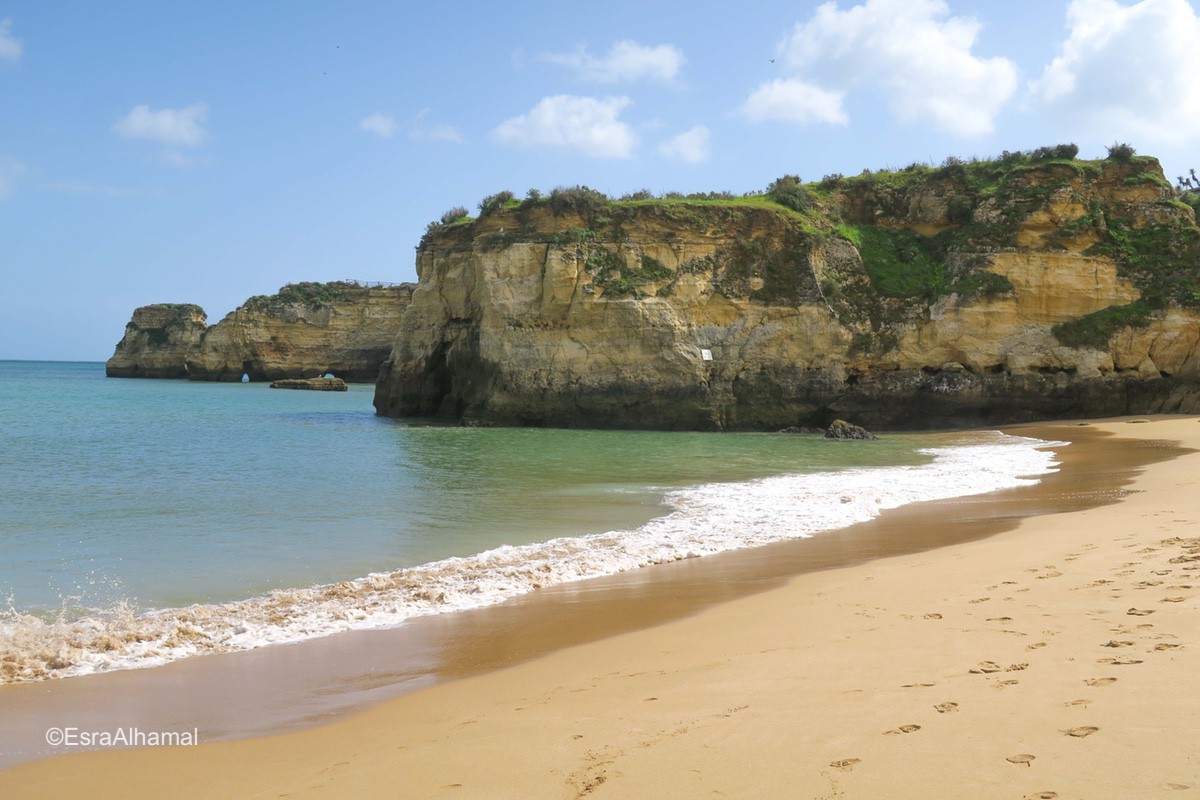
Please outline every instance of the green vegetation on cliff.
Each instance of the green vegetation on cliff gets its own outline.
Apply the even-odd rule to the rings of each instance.
[[[257,295],[249,298],[241,305],[244,310],[268,312],[280,309],[285,306],[297,304],[309,306],[318,306],[350,299],[361,294],[364,288],[358,284],[344,281],[326,282],[302,282],[284,285],[275,295]]]
[[[1067,346],[1100,348],[1104,347],[1113,334],[1125,327],[1144,328],[1150,323],[1150,305],[1144,301],[1138,301],[1124,306],[1111,306],[1080,318],[1054,326],[1052,332],[1056,339]]]
[[[937,299],[953,294],[965,302],[1010,294],[1012,283],[988,269],[998,253],[1017,251],[1067,251],[1111,258],[1143,296],[1136,304],[1101,311],[1054,329],[1059,341],[1073,347],[1099,347],[1120,327],[1144,324],[1150,314],[1171,305],[1200,308],[1200,235],[1192,205],[1200,205],[1200,182],[1190,178],[1173,189],[1154,158],[1137,155],[1133,147],[1117,142],[1103,159],[1080,160],[1075,144],[1062,144],[985,159],[948,158],[939,166],[915,163],[898,170],[865,171],[857,176],[830,175],[808,184],[795,175],[784,175],[761,191],[739,195],[727,192],[653,194],[644,190],[613,199],[587,186],[559,187],[546,194],[531,189],[522,200],[505,190],[482,199],[478,220],[458,206],[431,224],[420,246],[499,248],[521,241],[570,246],[591,277],[590,290],[609,298],[672,295],[680,274],[710,272],[713,289],[725,295],[774,305],[825,302],[844,324],[876,343],[893,341],[892,327],[926,317]],[[630,246],[630,231],[635,225],[662,238],[658,245],[717,239],[728,242],[710,257],[670,268]],[[838,252],[837,263],[814,266],[814,253]]]

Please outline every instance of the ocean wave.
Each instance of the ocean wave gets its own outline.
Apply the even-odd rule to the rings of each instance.
[[[420,566],[324,585],[279,591],[246,600],[141,612],[124,605],[71,618],[44,619],[10,608],[0,618],[0,683],[25,682],[119,669],[150,667],[198,654],[234,651],[325,636],[342,631],[396,626],[413,617],[491,605],[544,587],[695,557],[813,535],[871,519],[883,511],[916,502],[971,495],[1032,484],[1058,466],[1051,448],[1065,444],[997,434],[980,443],[921,450],[932,460],[919,466],[867,468],[778,476],[742,482],[705,484],[667,493],[663,502],[672,510],[638,528],[493,549],[473,556],[449,558]]]

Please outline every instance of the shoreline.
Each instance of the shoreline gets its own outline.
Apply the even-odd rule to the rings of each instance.
[[[1183,425],[1194,420],[1160,420],[1145,426],[1127,426],[1125,422],[1078,428],[1071,424],[1024,426],[1006,430],[1038,437],[1068,439],[1067,433],[1096,440],[1080,450],[1092,449],[1093,465],[1085,463],[1071,451],[1072,446],[1059,451],[1065,468],[1055,475],[1083,481],[1070,490],[1061,489],[1054,495],[1055,476],[1048,476],[1037,486],[948,501],[936,501],[886,512],[879,520],[820,535],[817,538],[732,553],[636,572],[655,572],[658,576],[618,575],[616,579],[603,579],[557,588],[557,591],[466,614],[476,617],[472,625],[429,625],[434,642],[431,652],[442,660],[436,675],[444,681],[424,691],[420,691],[376,705],[380,697],[364,697],[367,712],[324,726],[297,733],[205,745],[198,748],[95,752],[35,762],[0,772],[0,789],[9,783],[19,791],[36,793],[16,796],[39,796],[37,787],[57,786],[52,792],[70,792],[70,775],[80,778],[81,770],[99,769],[114,782],[98,784],[113,792],[120,785],[122,795],[139,788],[115,779],[136,769],[144,796],[156,796],[153,787],[158,786],[158,795],[165,791],[163,784],[154,784],[155,774],[161,781],[171,770],[182,770],[190,774],[203,763],[223,774],[228,781],[234,764],[257,753],[256,759],[265,751],[275,754],[270,762],[277,771],[272,776],[237,774],[261,785],[261,789],[274,788],[270,781],[278,778],[302,796],[304,788],[295,785],[299,777],[291,774],[286,757],[277,751],[291,752],[293,756],[311,745],[305,742],[322,742],[321,749],[332,752],[343,748],[347,740],[361,739],[361,728],[390,715],[389,731],[399,719],[409,718],[414,710],[429,714],[449,697],[479,701],[479,685],[490,686],[483,696],[490,698],[498,688],[511,685],[514,679],[536,694],[548,664],[563,662],[579,667],[609,659],[620,650],[622,661],[640,658],[649,662],[645,666],[654,667],[655,658],[644,651],[645,640],[677,639],[677,631],[694,628],[705,629],[714,618],[722,619],[753,605],[758,610],[749,616],[755,620],[755,625],[740,627],[760,628],[760,617],[766,621],[771,615],[765,598],[797,591],[811,599],[822,594],[813,594],[814,585],[837,588],[838,580],[862,579],[865,573],[868,583],[876,568],[891,572],[897,563],[971,560],[986,545],[1009,539],[1035,523],[1050,519],[1047,515],[1015,522],[1015,518],[1027,514],[1028,494],[1040,492],[1043,501],[1053,501],[1041,510],[1056,515],[1074,507],[1073,514],[1084,515],[1089,513],[1078,508],[1090,505],[1094,510],[1101,502],[1115,501],[1121,493],[1117,485],[1107,489],[1086,485],[1087,469],[1121,482],[1117,473],[1137,466],[1130,466],[1144,455],[1146,461],[1161,459],[1169,454],[1159,444],[1139,445],[1136,442],[1182,438],[1161,432],[1164,425],[1191,434],[1191,445],[1200,443],[1200,431],[1182,430]],[[936,538],[938,529],[945,525],[933,524],[936,518],[948,512],[958,512],[957,543],[939,546],[937,550],[921,549],[929,545],[928,537]],[[365,775],[375,769],[374,778],[362,777],[357,790],[369,793],[372,786],[381,793],[385,784],[380,781],[383,767],[351,761],[345,771]],[[814,542],[824,541],[826,563],[808,563],[808,570],[798,571],[784,551],[808,548],[806,560],[811,559]],[[1118,434],[1127,434],[1118,448],[1123,464],[1112,464],[1096,452],[1107,449],[1107,439],[1091,436],[1096,429],[1115,430]],[[548,784],[512,784],[512,796],[563,796],[561,789],[555,793]],[[618,694],[613,708],[607,704],[591,710],[611,713],[622,708],[635,717],[642,707],[634,704],[634,698]],[[889,546],[870,554],[864,546],[873,539],[869,528],[887,529]],[[581,717],[578,713],[555,712],[554,703],[540,714],[551,714],[551,720],[543,720],[551,728]],[[454,761],[454,753],[439,752],[445,775],[470,767]],[[605,771],[604,785],[592,786],[597,796],[616,790],[617,781],[624,778]],[[866,766],[825,767],[845,776],[847,786],[854,776],[867,773]],[[906,533],[901,538],[911,549],[899,553],[894,545],[898,528]],[[417,771],[435,781],[438,773],[437,766]],[[426,725],[405,725],[408,734],[419,735]],[[781,620],[761,623],[777,633]],[[801,607],[798,614],[803,619],[812,615],[812,608]],[[620,649],[638,639],[632,655]],[[534,737],[540,736],[519,725],[517,731]],[[837,645],[838,635],[823,641],[829,646]],[[747,662],[756,671],[762,665],[747,657]],[[432,795],[437,788],[433,784],[421,784]],[[555,594],[561,595],[556,603],[544,599]],[[469,787],[465,782],[456,796],[473,796],[460,791]],[[1008,528],[998,536],[991,535],[996,528]],[[625,784],[625,797],[636,784]],[[1116,510],[1129,505],[1128,495]],[[558,681],[569,681],[571,676],[556,677]],[[727,679],[736,682],[739,674],[732,674]],[[616,586],[597,586],[599,580]],[[677,653],[661,659],[669,663]],[[1185,610],[1186,601],[1173,610]],[[89,779],[93,795],[98,788]],[[580,741],[567,737],[566,744]],[[688,705],[677,706],[680,714]],[[720,653],[705,652],[706,658]],[[651,701],[636,697],[638,703]],[[1163,464],[1152,464],[1151,471]],[[499,726],[500,718],[490,721]],[[426,791],[413,792],[425,797]],[[468,736],[466,751],[471,750]],[[823,626],[811,620],[817,629]],[[599,771],[591,777],[599,780]]]

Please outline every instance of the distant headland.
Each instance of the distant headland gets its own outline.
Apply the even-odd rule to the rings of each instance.
[[[340,281],[331,283],[291,283],[272,296],[253,296],[215,325],[208,327],[204,310],[192,304],[152,304],[136,309],[113,356],[106,362],[106,374],[111,377],[178,378],[206,381],[239,381],[244,374],[255,381],[307,378],[330,373],[349,382],[374,382],[383,361],[388,357],[399,328],[400,316],[412,296],[413,285]]]

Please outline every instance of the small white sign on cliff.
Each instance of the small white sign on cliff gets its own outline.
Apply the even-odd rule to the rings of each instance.
[[[710,349],[706,349],[702,348],[700,351],[702,360],[705,361],[712,361],[713,359],[712,351]]]

